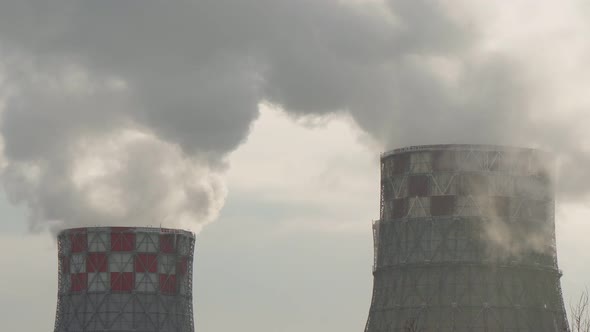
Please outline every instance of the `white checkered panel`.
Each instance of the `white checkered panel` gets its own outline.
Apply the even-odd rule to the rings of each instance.
[[[110,234],[103,231],[104,232],[88,232],[88,252],[104,252],[110,249]]]
[[[487,162],[487,152],[477,151],[461,151],[457,153],[458,164],[457,164],[460,168],[460,170],[467,171],[478,171],[484,169]]]
[[[515,177],[504,174],[493,174],[489,176],[489,189],[491,195],[500,196],[512,196],[515,194],[514,187]]]
[[[105,291],[110,289],[110,280],[109,273],[103,272],[101,273],[88,273],[88,290],[91,291]]]
[[[159,282],[157,273],[136,273],[135,278],[135,290],[141,292],[156,292],[158,288]]]
[[[134,261],[132,253],[111,253],[109,260],[109,272],[133,272],[134,268]]]
[[[456,179],[456,175],[452,173],[435,173],[431,175],[432,184],[431,185],[431,191],[432,195],[456,195],[456,185],[455,187]]]
[[[424,217],[429,215],[430,207],[430,197],[417,197],[415,198],[409,198],[408,217]]]
[[[457,200],[456,215],[459,216],[481,216],[486,212],[487,204],[488,203],[486,199],[488,197],[466,196],[459,196]]]
[[[73,254],[70,258],[70,273],[82,273],[86,272],[86,255],[84,254]]]
[[[538,178],[530,177],[517,177],[515,180],[515,184],[516,190],[518,195],[527,197],[531,199],[535,199],[540,200],[548,198],[551,198],[552,189],[550,185],[543,183],[543,181]]]
[[[158,272],[164,274],[175,274],[176,272],[176,257],[172,255],[161,255],[158,259]]]
[[[410,173],[427,173],[432,171],[431,166],[432,165],[431,154],[430,152],[415,152],[410,155]]]
[[[159,234],[143,233],[136,233],[136,248],[138,252],[145,252],[154,253],[158,251],[159,247]]]
[[[185,256],[189,254],[190,250],[190,242],[187,238],[183,237],[179,237],[177,241],[177,245],[178,253],[181,255]]]
[[[394,191],[392,193],[394,198],[398,198],[407,197],[408,195],[407,181],[407,177],[395,177],[389,179],[392,191]]]

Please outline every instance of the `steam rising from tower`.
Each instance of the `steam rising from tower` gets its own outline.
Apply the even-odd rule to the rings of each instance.
[[[190,332],[194,331],[192,301],[192,272],[195,237],[193,233],[174,229],[113,227],[67,229],[58,235],[59,255],[59,281],[58,302],[54,332],[77,331],[113,331],[122,332],[129,331]]]
[[[535,150],[481,145],[437,145],[405,148],[384,154],[381,159],[381,218],[374,223],[375,259],[374,264],[374,290],[365,332],[420,331],[496,331],[559,332],[568,330],[560,286],[555,244],[553,188],[548,165],[552,163],[545,154]]]

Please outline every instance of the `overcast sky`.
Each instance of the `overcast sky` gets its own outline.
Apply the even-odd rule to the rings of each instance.
[[[497,2],[466,0],[344,0],[50,1],[0,1],[0,133],[2,138],[0,216],[0,263],[9,270],[0,289],[0,318],[9,331],[51,331],[56,299],[56,249],[52,234],[61,228],[91,225],[158,225],[187,228],[198,232],[195,274],[196,325],[200,331],[362,331],[370,302],[372,251],[371,220],[378,217],[378,158],[381,151],[406,145],[444,143],[487,143],[539,147],[557,154],[557,226],[558,250],[567,302],[588,285],[590,250],[586,237],[589,231],[590,158],[588,124],[590,73],[590,6],[587,1],[563,0]]]

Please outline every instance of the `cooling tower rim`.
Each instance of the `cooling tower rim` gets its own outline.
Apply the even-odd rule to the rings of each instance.
[[[452,150],[459,151],[470,150],[491,151],[501,151],[521,153],[526,152],[535,153],[549,157],[552,155],[549,151],[541,149],[529,147],[524,147],[505,145],[481,144],[433,144],[429,145],[416,145],[403,147],[390,150],[381,153],[381,158],[386,158],[393,155],[409,152],[428,151]]]
[[[171,228],[151,227],[127,226],[94,226],[90,227],[79,227],[63,229],[58,234],[58,238],[65,234],[83,232],[110,232],[114,231],[123,232],[132,232],[163,234],[177,234],[186,236],[191,238],[195,238],[195,233],[187,230]]]

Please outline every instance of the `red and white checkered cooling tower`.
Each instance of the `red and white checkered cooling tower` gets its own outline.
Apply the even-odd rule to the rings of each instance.
[[[192,272],[195,237],[193,233],[175,229],[120,227],[71,228],[63,231],[58,235],[59,256],[59,279],[58,301],[55,326],[55,332],[101,331],[184,332],[194,331],[192,300]]]

